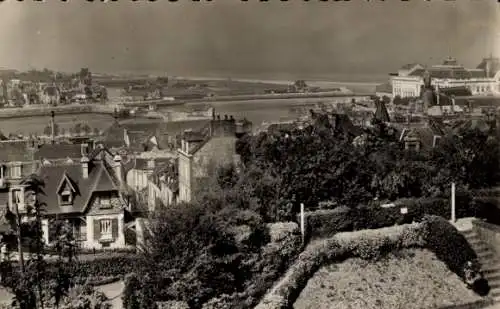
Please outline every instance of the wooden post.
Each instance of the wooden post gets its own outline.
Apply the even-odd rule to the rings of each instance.
[[[456,183],[452,182],[451,187],[451,220],[453,223],[456,222],[456,217],[455,200],[455,184]]]
[[[300,205],[300,225],[302,238],[302,242],[304,245],[305,241],[305,226],[304,209],[304,205],[302,202]]]

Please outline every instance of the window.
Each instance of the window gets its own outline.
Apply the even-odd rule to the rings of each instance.
[[[20,165],[16,165],[12,167],[11,172],[11,177],[14,178],[21,178],[21,165],[19,164]]]
[[[61,194],[61,204],[67,205],[72,203],[72,195],[70,191],[63,191]]]
[[[12,210],[15,210],[15,205],[17,205],[20,212],[24,211],[24,200],[23,191],[20,189],[14,189],[11,191],[11,195],[12,201],[11,199]]]
[[[441,136],[435,135],[433,139],[433,147],[435,147],[439,145],[439,142],[441,138]]]
[[[112,239],[112,221],[109,219],[105,219],[107,220],[101,220],[100,223],[100,229],[101,239]]]
[[[100,208],[104,209],[113,207],[112,206],[111,203],[111,194],[104,194],[100,196],[99,199]]]
[[[19,190],[13,190],[12,193],[13,200],[13,204],[18,204],[22,203],[22,191],[18,189]]]

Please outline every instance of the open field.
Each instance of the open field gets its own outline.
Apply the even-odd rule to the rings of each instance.
[[[294,305],[294,309],[325,309],[334,308],[369,309],[374,308],[394,309],[398,308],[413,309],[434,308],[442,306],[468,303],[482,299],[467,288],[458,276],[451,272],[444,263],[438,260],[431,251],[411,249],[398,252],[386,258],[376,262],[368,262],[358,258],[352,258],[338,264],[332,264],[320,268],[309,281]]]

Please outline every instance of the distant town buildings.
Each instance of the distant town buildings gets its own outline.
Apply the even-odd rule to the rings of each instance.
[[[424,78],[426,74],[430,75],[432,81],[432,85],[438,90],[443,88],[458,87],[464,87],[470,90],[473,95],[484,95],[500,93],[500,68],[499,59],[491,57],[483,59],[481,63],[474,69],[468,69],[458,63],[456,59],[450,57],[444,60],[442,64],[426,67],[417,63],[405,65],[395,74],[391,75],[392,92],[393,96],[408,97],[420,97],[422,93],[422,88],[424,84]]]

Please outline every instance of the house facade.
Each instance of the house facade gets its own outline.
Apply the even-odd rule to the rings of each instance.
[[[92,249],[115,248],[122,248],[133,245],[125,240],[126,225],[132,220],[129,215],[133,207],[126,195],[122,160],[120,156],[114,155],[103,147],[97,147],[94,151],[81,157],[78,163],[43,165],[38,172],[39,176],[45,183],[44,193],[38,197],[39,201],[45,207],[43,223],[43,233],[44,241],[48,244],[52,243],[54,235],[52,220],[57,219],[67,220],[72,226],[75,237],[82,248]]]
[[[178,200],[185,202],[191,201],[201,182],[209,176],[209,172],[218,166],[233,163],[238,163],[239,157],[236,153],[236,142],[239,137],[246,133],[251,132],[251,124],[240,122],[236,122],[233,117],[229,118],[226,116],[221,120],[219,116],[211,121],[209,125],[199,132],[186,132],[182,138],[181,142],[181,146],[178,150],[178,189],[179,193]]]

